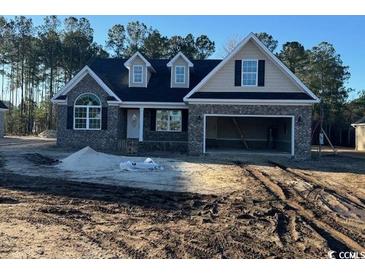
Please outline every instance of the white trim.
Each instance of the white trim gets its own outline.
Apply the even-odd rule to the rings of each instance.
[[[292,138],[291,142],[292,140],[291,147],[291,155],[294,156],[295,154],[295,116],[292,116],[292,130],[291,134],[292,135],[291,138],[292,136],[291,140]]]
[[[121,104],[118,105],[122,108],[134,108],[138,107],[151,108],[164,108],[162,109],[170,108],[175,108],[186,109],[190,108],[184,103],[175,103],[165,102],[167,103],[161,102],[127,102],[125,101]]]
[[[269,99],[271,100],[259,99],[197,99],[193,98],[195,99],[189,99],[187,100],[188,104],[215,104],[240,105],[311,105],[315,103],[315,101],[313,100],[275,100]]]
[[[84,106],[88,106],[86,105],[76,105],[77,100],[81,97],[86,95],[90,95],[94,97],[96,97],[97,101],[98,99],[99,105],[97,106],[101,106],[102,105],[101,102],[100,98],[95,94],[91,92],[87,92],[83,93],[77,96],[75,100],[74,101],[74,106],[79,106],[83,107]]]
[[[271,118],[290,118],[292,119],[291,126],[292,124],[291,141],[291,156],[295,155],[295,127],[295,116],[293,115],[262,115],[236,114],[238,115],[232,114],[204,114],[203,119],[203,147],[203,154],[206,154],[206,117],[259,117],[266,118],[264,117]],[[274,154],[269,154],[272,155]]]
[[[365,123],[354,123],[350,125],[355,128],[358,126],[365,126]]]
[[[143,141],[143,137],[144,123],[144,109],[145,108],[141,107],[139,109],[139,142],[142,142]]]
[[[186,67],[182,65],[176,65],[174,68],[174,79],[175,84],[180,85],[178,84],[185,85],[186,83]],[[183,82],[177,82],[177,68],[183,68],[183,73],[184,71],[183,75],[184,77]]]
[[[107,101],[107,104],[110,106],[118,106],[121,104],[115,101]]]
[[[253,33],[251,33],[243,39],[230,54],[229,54],[209,73],[184,97],[184,101],[187,101],[191,95],[198,91],[207,81],[211,78],[231,59],[240,51],[243,46],[247,44],[247,43],[251,38],[267,55],[267,56],[271,58],[273,62],[279,66],[289,77],[291,79],[316,101],[314,102],[317,103],[320,101],[318,97],[303,84],[281,61],[269,50],[267,48]]]
[[[80,94],[75,100],[73,107],[73,130],[101,130],[102,126],[102,106],[100,98],[96,95],[94,93],[86,92],[87,93]],[[91,118],[89,118],[89,109],[92,108],[96,108],[100,109],[100,120],[100,124],[99,128],[91,128],[89,127],[90,119],[93,120],[99,120],[99,119]],[[77,100],[81,97],[87,95],[91,95],[97,98],[98,102],[99,100],[99,105],[76,105]],[[86,118],[76,118],[75,115],[75,109],[77,108],[86,108]],[[86,120],[86,128],[76,128],[75,125],[75,120],[77,119],[81,119]]]
[[[56,100],[51,99],[52,102],[55,103],[61,103],[59,104],[64,103],[66,103],[66,99],[64,100],[58,100],[60,99]]]
[[[0,112],[5,112],[10,110],[6,108],[0,108]]]
[[[143,65],[133,65],[132,68],[132,83],[135,84],[143,84]],[[140,82],[136,82],[135,79],[135,68],[141,68],[141,80]]]
[[[124,64],[125,67],[129,69],[132,63],[133,59],[135,59],[137,56],[141,58],[142,60],[146,65],[146,66],[150,68],[154,71],[155,71],[151,64],[147,61],[147,60],[141,53],[137,51],[137,52],[132,55]]]
[[[206,152],[206,120],[207,114],[204,114],[203,117],[203,154],[207,153]],[[217,130],[218,132],[218,129]]]
[[[101,130],[102,126],[102,107],[100,106],[90,106],[74,105],[73,108],[73,130]],[[90,119],[93,120],[99,120],[99,119],[91,118],[89,118],[89,109],[92,108],[96,108],[100,109],[100,120],[100,124],[99,128],[91,128],[89,127]],[[86,118],[76,118],[75,115],[75,109],[77,108],[86,108]],[[77,119],[81,119],[86,120],[86,128],[76,128],[75,125],[75,120]]]
[[[167,67],[172,67],[174,62],[180,57],[181,57],[187,62],[188,66],[188,67],[192,67],[194,66],[192,62],[181,52],[179,52],[167,63]]]
[[[119,98],[91,69],[91,68],[86,65],[83,69],[74,76],[60,91],[55,94],[51,100],[52,103],[57,103],[65,101],[66,100],[56,100],[57,96],[65,95],[74,87],[88,74],[98,83],[107,94],[115,98],[118,102],[122,102]]]
[[[244,87],[258,87],[258,59],[242,59],[241,62],[241,86]],[[255,61],[256,63],[256,81],[255,85],[244,85],[243,80],[244,80],[243,77],[244,73],[243,69],[244,65],[244,61]],[[253,74],[253,72],[248,72],[248,74]],[[246,73],[247,75],[247,72]]]

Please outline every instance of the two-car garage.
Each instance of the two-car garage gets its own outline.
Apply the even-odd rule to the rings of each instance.
[[[222,153],[229,152],[242,153],[273,154],[294,155],[294,120],[293,116],[277,115],[226,115],[206,114],[204,117],[204,153]]]

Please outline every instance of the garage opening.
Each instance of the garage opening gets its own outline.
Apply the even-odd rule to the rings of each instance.
[[[273,117],[233,116],[206,116],[205,141],[205,152],[242,152],[284,154],[293,154],[293,143],[292,117]]]

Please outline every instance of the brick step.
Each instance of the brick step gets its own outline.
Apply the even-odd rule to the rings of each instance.
[[[124,140],[124,145],[122,147],[123,151],[127,152],[126,153],[126,154],[133,155],[137,154],[138,152],[139,141],[136,139],[126,139],[128,140]]]

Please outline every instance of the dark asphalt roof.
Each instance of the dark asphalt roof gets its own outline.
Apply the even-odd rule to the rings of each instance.
[[[311,96],[305,93],[299,92],[247,92],[244,91],[240,92],[197,92],[191,95],[190,98],[199,99],[250,99],[271,100],[314,100]]]
[[[147,88],[129,87],[128,82],[129,70],[123,65],[128,59],[116,58],[94,58],[88,65],[101,79],[122,101],[137,102],[183,102],[183,98],[187,94],[211,71],[222,61],[216,59],[200,60],[192,60],[193,66],[190,70],[190,88],[171,88],[170,85],[171,76],[170,69],[167,67],[168,59],[152,59],[148,60],[154,68],[156,72],[152,73]],[[314,100],[311,96],[302,92],[244,92],[225,92],[196,92],[189,98],[200,99],[251,99],[274,100]],[[60,96],[56,99],[64,100],[66,96]],[[112,101],[117,99],[109,96],[108,100]]]
[[[352,124],[360,124],[365,123],[365,116],[363,117],[362,118],[358,120],[354,123]]]
[[[128,71],[124,64],[127,59],[115,58],[111,58],[107,59],[95,59],[88,65],[103,81],[122,101],[164,102],[182,102],[184,96],[200,82],[221,60],[193,60],[194,67],[191,68],[190,73],[190,88],[170,88],[170,79],[171,77],[170,70],[167,66],[169,60],[165,59],[156,59],[148,60],[156,71],[157,72],[152,74],[147,88],[128,87]]]
[[[0,109],[8,109],[8,108],[1,100],[0,103]]]

